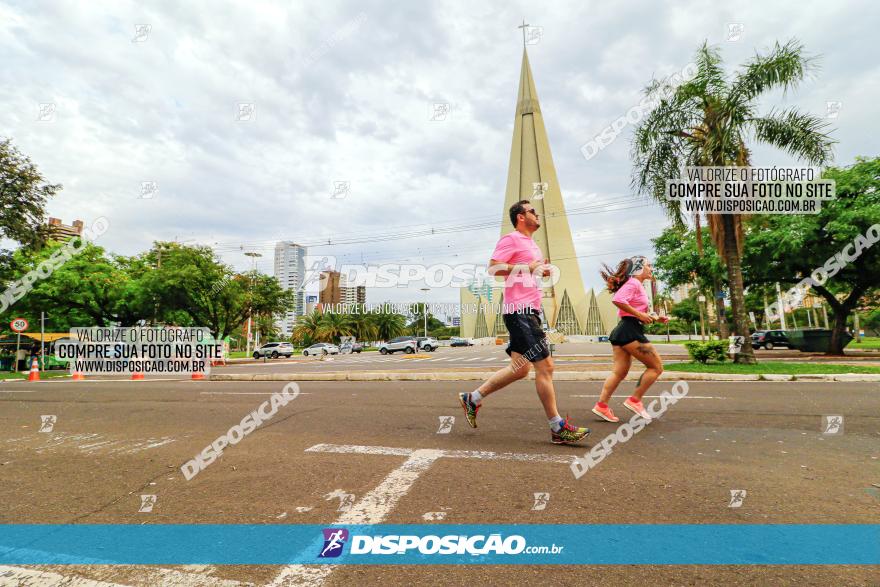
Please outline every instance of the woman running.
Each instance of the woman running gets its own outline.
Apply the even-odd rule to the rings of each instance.
[[[648,421],[652,420],[641,400],[647,390],[663,372],[662,360],[644,333],[644,325],[657,321],[665,322],[669,319],[648,313],[649,301],[642,284],[644,280],[653,278],[652,268],[646,257],[637,256],[622,260],[614,272],[605,264],[600,274],[613,294],[612,303],[618,307],[619,322],[609,336],[613,351],[613,372],[605,381],[599,400],[592,409],[592,413],[609,422],[619,422],[608,403],[613,393],[629,373],[633,356],[645,365],[646,369],[639,379],[634,393],[622,403],[625,407]]]

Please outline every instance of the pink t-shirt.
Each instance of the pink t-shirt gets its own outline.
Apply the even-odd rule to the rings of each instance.
[[[528,308],[541,310],[542,292],[534,276],[526,271],[513,273],[505,278],[505,287],[503,301],[503,313],[510,313]],[[517,231],[502,236],[491,256],[491,259],[509,264],[527,265],[537,260],[543,260],[542,252],[532,238]]]
[[[647,312],[649,305],[649,299],[640,281],[634,277],[630,277],[620,289],[613,296],[612,301],[629,305],[641,312]],[[618,317],[630,316],[635,317],[631,314],[626,312],[618,308]]]

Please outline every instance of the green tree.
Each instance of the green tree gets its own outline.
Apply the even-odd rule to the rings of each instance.
[[[49,184],[36,166],[12,144],[11,139],[0,139],[0,235],[31,247],[38,248],[47,240],[49,233],[44,220],[47,201],[63,188],[61,184]]]
[[[319,333],[323,316],[320,310],[316,309],[310,313],[298,318],[292,334],[292,342],[302,346],[309,346],[319,341]]]
[[[388,340],[395,337],[400,336],[405,332],[406,326],[406,319],[403,315],[383,310],[381,312],[371,315],[376,329],[377,338],[381,340]]]
[[[670,313],[674,317],[689,324],[700,321],[700,314],[698,302],[692,299],[685,299],[672,307]]]
[[[370,314],[366,313],[365,307],[361,305],[356,313],[351,315],[352,331],[352,335],[359,341],[368,341],[375,340],[377,336],[377,329],[375,323]]]
[[[677,226],[685,223],[678,203],[670,203],[665,200],[666,179],[680,178],[680,169],[685,166],[749,166],[752,153],[745,143],[748,136],[816,165],[824,165],[831,159],[833,140],[824,132],[827,125],[821,118],[790,109],[759,115],[757,103],[763,94],[776,89],[790,90],[803,80],[815,63],[795,40],[782,45],[776,44],[769,53],[757,55],[732,77],[726,76],[719,51],[705,44],[698,50],[695,61],[698,70],[693,78],[674,88],[670,80],[653,80],[645,93],[662,96],[657,106],[636,129],[633,146],[633,188],[658,200]],[[712,239],[726,265],[735,333],[749,333],[743,292],[744,288],[741,264],[743,241],[741,215],[722,214],[708,216]],[[750,337],[746,336],[741,352],[735,356],[736,362],[755,363]]]
[[[144,264],[156,267],[144,273],[142,281],[156,305],[155,316],[160,321],[209,328],[215,337],[223,338],[240,327],[251,316],[284,314],[294,304],[294,292],[282,289],[273,277],[254,272],[236,274],[229,266],[219,262],[210,248],[203,246],[187,246],[171,242],[157,242],[151,251],[144,254]]]
[[[812,284],[812,290],[823,298],[833,315],[831,354],[843,354],[843,338],[850,315],[863,299],[875,295],[880,287],[880,245],[871,242],[871,235],[880,235],[880,157],[871,159],[859,158],[849,167],[827,169],[822,177],[836,181],[836,198],[822,203],[821,213],[808,215],[770,215],[756,216],[749,220],[743,265],[746,281],[751,284],[767,286],[776,282],[787,285],[785,290],[811,276],[823,282]],[[821,270],[827,275],[833,268],[839,268],[825,282]]]
[[[19,315],[30,319],[33,323],[45,311],[47,318],[47,327],[54,331],[68,331],[71,327],[104,326],[116,323],[126,326],[134,325],[139,318],[137,306],[132,305],[131,290],[137,287],[126,270],[125,258],[109,257],[102,247],[76,239],[78,252],[70,252],[66,260],[60,255],[69,245],[51,240],[38,251],[23,246],[14,253],[16,269],[13,279],[22,284],[29,280],[24,277],[33,270],[36,276],[29,291],[22,290],[23,296],[3,311],[4,320]],[[52,270],[37,270],[41,265]]]
[[[350,314],[341,313],[325,312],[318,328],[318,336],[320,341],[335,343],[339,342],[341,336],[352,336],[354,332],[354,326]]]
[[[406,327],[407,333],[416,336],[423,336],[425,331],[425,313],[428,306],[424,303],[419,303],[415,305],[410,316],[410,321]],[[427,326],[429,331],[445,327],[443,322],[435,317],[434,315],[429,312],[427,314]]]

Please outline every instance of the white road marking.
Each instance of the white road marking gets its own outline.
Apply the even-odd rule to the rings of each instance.
[[[347,511],[339,516],[332,525],[378,524],[385,520],[402,497],[408,493],[421,474],[429,469],[434,462],[441,458],[469,458],[493,460],[511,460],[529,462],[549,462],[570,464],[574,458],[553,455],[517,453],[497,453],[489,451],[446,450],[432,449],[413,449],[394,447],[326,444],[319,444],[309,448],[304,452],[325,452],[343,454],[364,454],[390,456],[408,456],[407,460],[399,467],[391,472],[377,487],[366,494]],[[284,566],[269,586],[280,587],[296,585],[320,586],[332,572],[337,565],[299,565]],[[312,548],[317,553],[320,540]]]

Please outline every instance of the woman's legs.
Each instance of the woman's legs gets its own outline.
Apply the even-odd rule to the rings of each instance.
[[[613,364],[612,373],[605,381],[598,402],[607,404],[611,396],[628,373],[631,365],[632,356],[623,347],[612,345],[613,353]]]
[[[624,346],[623,350],[643,363],[646,367],[646,369],[640,378],[636,388],[632,395],[640,401],[648,389],[659,377],[663,371],[662,360],[651,343],[644,343],[635,341]]]

